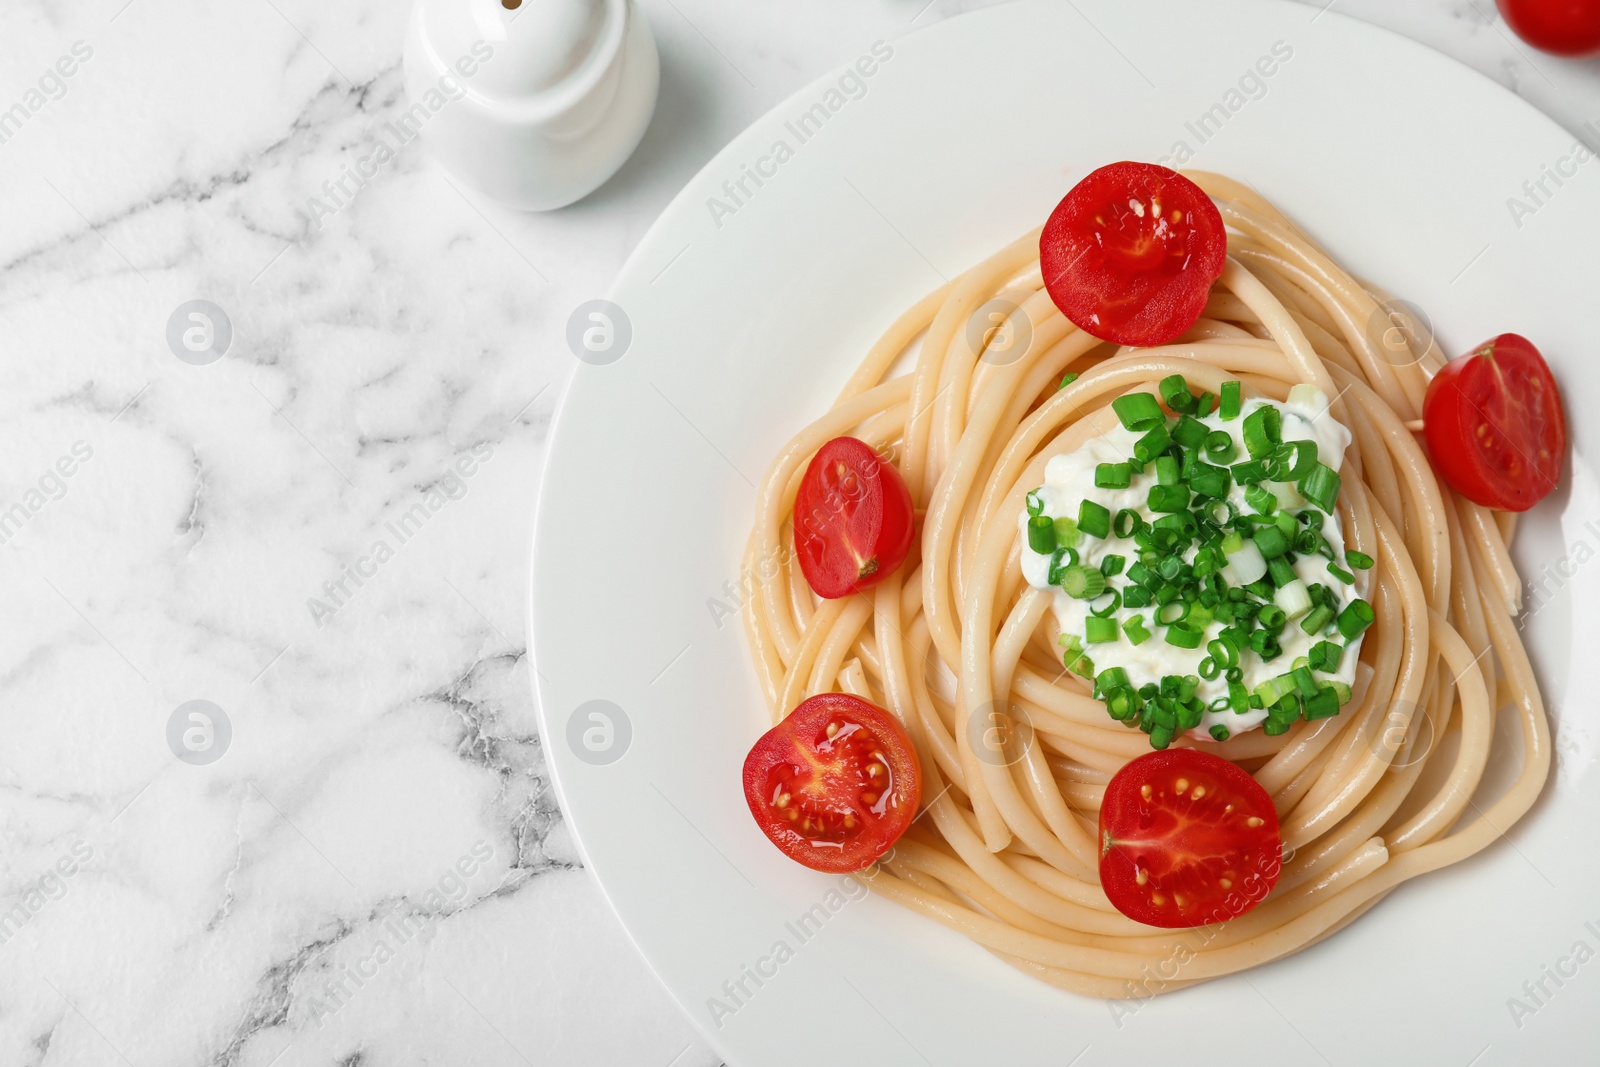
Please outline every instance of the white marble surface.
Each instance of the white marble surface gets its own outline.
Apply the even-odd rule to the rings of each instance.
[[[549,216],[521,216],[462,198],[422,149],[410,145],[334,217],[312,223],[306,201],[402,109],[398,61],[405,1],[238,0],[223,5],[187,0],[12,0],[0,15],[0,111],[22,100],[61,56],[93,51],[0,146],[0,510],[0,604],[0,1064],[619,1064],[680,1067],[717,1062],[639,959],[580,862],[548,784],[525,666],[526,555],[547,426],[574,360],[562,340],[568,314],[603,290],[643,231],[683,182],[748,121],[869,43],[977,6],[949,0],[642,0],[662,46],[662,102],[639,153],[589,200]],[[1335,10],[1387,25],[1457,57],[1526,96],[1572,129],[1600,117],[1600,64],[1555,61],[1513,42],[1487,0],[1337,0]],[[236,331],[227,355],[204,367],[178,361],[164,341],[168,315],[194,297],[221,305]],[[233,727],[226,754],[205,766],[179,762],[166,740],[173,710],[193,698],[215,702]],[[338,603],[322,590],[382,538],[396,551]],[[430,495],[438,507],[403,545],[385,526]],[[338,609],[317,623],[306,604],[313,596]],[[1403,134],[1405,115],[1375,117]]]

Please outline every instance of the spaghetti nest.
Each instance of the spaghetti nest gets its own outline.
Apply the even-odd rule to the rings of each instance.
[[[1215,174],[1188,174],[1216,201],[1228,229],[1228,263],[1199,322],[1178,341],[1158,348],[1122,349],[1079,330],[1059,312],[1042,286],[1035,230],[906,310],[867,354],[830,411],[795,436],[778,455],[763,485],[746,563],[763,580],[744,619],[761,683],[775,723],[807,695],[846,690],[887,708],[905,724],[922,759],[928,805],[893,851],[863,876],[875,891],[953,928],[1042,980],[1096,997],[1148,996],[1254,966],[1310,946],[1354,919],[1401,882],[1466,858],[1489,844],[1531,807],[1547,775],[1551,743],[1541,698],[1514,623],[1521,588],[1507,549],[1516,516],[1481,508],[1439,482],[1414,434],[1428,380],[1444,363],[1436,345],[1387,326],[1382,294],[1348,274],[1280,212],[1248,188]],[[1116,912],[1098,883],[1097,817],[1111,775],[1150,747],[1146,736],[1109,717],[1084,680],[1062,669],[1046,593],[1023,582],[1017,517],[1048,462],[1116,424],[1111,401],[1174,374],[1216,394],[1227,379],[1278,401],[1297,383],[1310,383],[1332,398],[1332,415],[1352,430],[1338,506],[1348,546],[1375,558],[1368,591],[1376,619],[1364,638],[1353,699],[1333,718],[1299,722],[1278,737],[1255,731],[1203,746],[1245,768],[1270,795],[1281,819],[1284,858],[1278,882],[1258,908],[1227,921],[1182,931],[1146,927]],[[795,562],[792,510],[805,465],[825,441],[849,433],[896,461],[923,522],[906,565],[865,594],[819,601]],[[1490,756],[1497,707],[1514,716],[1521,769],[1513,785],[1485,809],[1471,800]],[[1027,350],[995,359],[993,334],[968,329],[974,314],[1001,294],[1016,303]],[[914,369],[892,378],[889,370],[920,337]]]

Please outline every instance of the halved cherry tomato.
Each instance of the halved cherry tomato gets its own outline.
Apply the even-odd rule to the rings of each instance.
[[[1451,361],[1430,381],[1423,408],[1425,434],[1435,468],[1453,488],[1475,502],[1494,509],[1526,511],[1555,488],[1561,476],[1566,448],[1566,427],[1558,388],[1548,366],[1536,347],[1524,337],[1510,333],[1498,336],[1466,356]]]
[[[1544,51],[1561,56],[1585,56],[1600,52],[1600,0],[1498,0],[1498,5],[1508,24],[1523,40]]]
[[[1228,920],[1254,908],[1276,884],[1281,870],[1281,843],[1278,818],[1269,795],[1247,772],[1219,756],[1188,748],[1163,750],[1140,756],[1120,769],[1107,786],[1100,815],[1100,880],[1109,900],[1122,914],[1148,925],[1166,928],[1189,927]]]
[[[747,802],[758,825],[780,850],[803,865],[824,872],[861,871],[881,858],[910,825],[920,804],[922,773],[912,742],[901,724],[885,710],[848,693],[829,693],[810,697],[758,740],[745,759],[742,780]]]
[[[836,599],[875,585],[899,567],[908,554],[912,539],[913,513],[910,494],[896,467],[883,461],[869,445],[853,437],[838,437],[824,444],[810,463],[800,483],[794,511],[795,539],[801,570],[811,588],[822,598]]]
[[[1200,187],[1172,170],[1148,163],[1118,162],[1091,172],[1062,199],[1045,224],[1040,241],[1040,262],[1045,285],[1056,305],[1070,321],[1095,337],[1125,345],[1148,347],[1167,343],[1187,331],[1202,314],[1212,286],[1226,264],[1226,231],[1218,209]]]

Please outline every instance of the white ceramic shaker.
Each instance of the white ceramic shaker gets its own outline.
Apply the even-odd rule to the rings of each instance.
[[[631,0],[415,0],[404,47],[404,80],[411,116],[437,159],[463,182],[514,208],[545,211],[572,203],[593,191],[617,170],[637,146],[653,114],[660,80],[656,44],[643,14]]]

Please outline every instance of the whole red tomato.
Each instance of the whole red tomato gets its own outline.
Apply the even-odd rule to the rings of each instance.
[[[1539,49],[1556,55],[1578,57],[1600,53],[1600,0],[1498,0],[1499,9],[1509,25],[1523,40]]]

